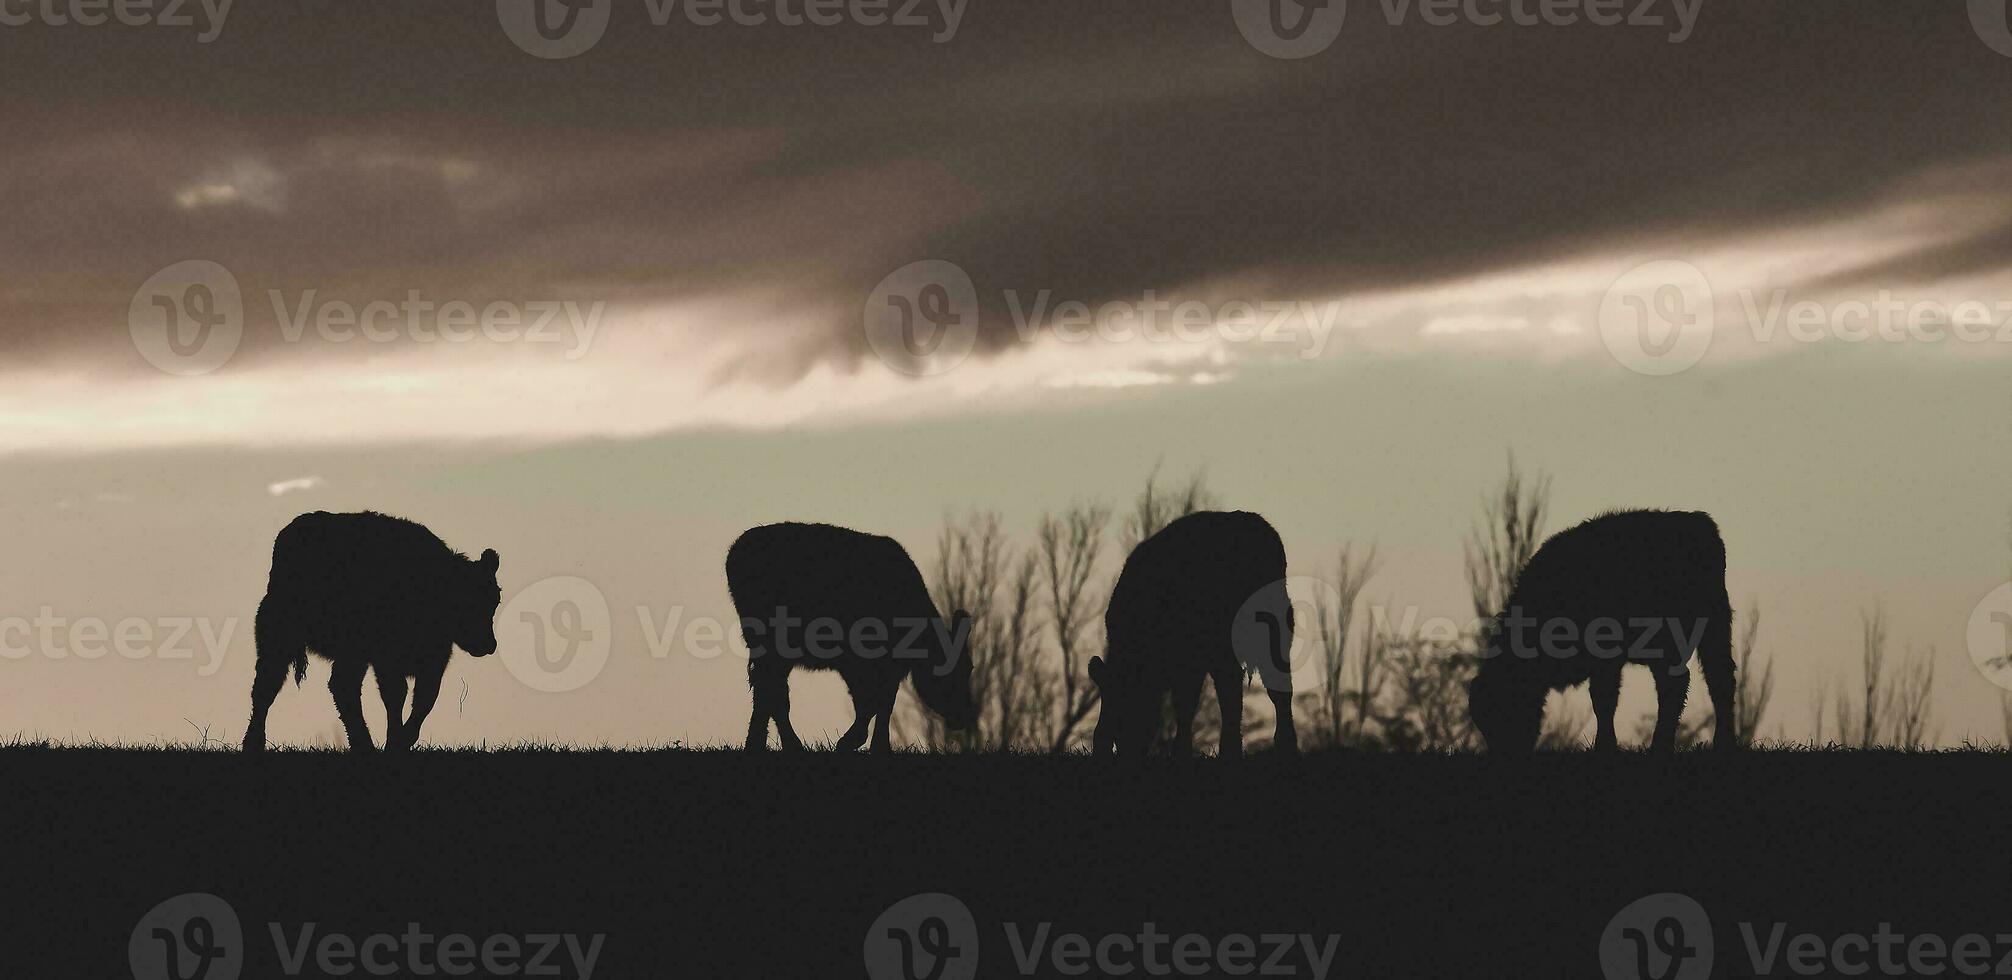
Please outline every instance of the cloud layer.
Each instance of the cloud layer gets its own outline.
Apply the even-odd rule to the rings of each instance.
[[[1379,349],[1603,356],[1597,312],[1603,290],[1639,261],[1678,257],[1706,272],[1723,316],[1806,299],[1826,307],[1885,292],[1945,304],[2010,296],[2012,131],[2002,125],[2012,63],[1979,40],[1959,5],[1741,3],[1709,8],[1682,44],[1652,29],[1385,24],[1381,5],[1360,4],[1331,50],[1303,61],[1273,60],[1246,43],[1222,5],[1036,2],[973,7],[947,44],[892,29],[650,26],[641,5],[618,5],[605,42],[579,59],[543,62],[513,47],[487,9],[398,11],[319,4],[237,11],[213,45],[162,29],[16,28],[6,36],[9,154],[0,164],[0,263],[0,406],[13,448],[157,443],[624,434],[698,425],[771,425],[928,410],[1044,392],[1222,381],[1250,357],[1292,361],[1315,345],[1240,342],[1237,304],[1298,309],[1328,330],[1314,357]],[[974,280],[979,313],[975,356],[953,373],[916,382],[873,358],[861,305],[884,275],[924,258],[952,261]],[[137,349],[129,328],[136,289],[159,270],[196,258],[226,267],[244,296],[244,333],[224,366],[194,379],[162,374]],[[1201,304],[1194,338],[1140,342],[1122,312],[1158,301]],[[441,307],[504,304],[519,323],[466,341],[440,340]],[[1754,333],[1745,321],[1713,342],[1714,357],[1739,354]],[[382,339],[352,335],[375,303]],[[1072,301],[1092,325],[1062,337]],[[554,342],[530,339],[548,306]]]

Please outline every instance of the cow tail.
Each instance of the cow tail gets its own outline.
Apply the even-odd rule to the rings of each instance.
[[[295,639],[296,635],[289,627],[291,621],[283,605],[276,603],[270,594],[260,602],[255,619],[255,633],[256,655],[262,672],[275,660],[291,664],[294,681],[298,687],[304,679],[308,665],[306,644]]]

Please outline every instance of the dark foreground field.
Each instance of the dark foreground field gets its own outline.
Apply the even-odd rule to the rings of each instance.
[[[896,950],[878,917],[899,899],[946,892],[970,908],[976,933],[907,922],[910,948],[958,948],[952,969],[885,974],[949,979],[1073,970],[1078,933],[1131,975],[1228,975],[1246,965],[1237,933],[1250,936],[1252,975],[1321,975],[1306,951],[1333,943],[1328,976],[1600,977],[1602,930],[1629,903],[1663,891],[1690,896],[1711,924],[1673,934],[1660,910],[1639,934],[1680,952],[1712,942],[1718,977],[1757,973],[1743,927],[1765,945],[1775,923],[1815,935],[2012,933],[2011,758],[1987,754],[1753,753],[1738,758],[1545,756],[1519,765],[1475,757],[1328,756],[1131,766],[1084,758],[744,757],[734,752],[423,752],[403,758],[281,752],[258,760],[220,752],[4,749],[7,976],[123,977],[140,919],[164,899],[207,892],[225,900],[242,927],[242,948],[223,952],[203,975],[186,948],[224,945],[170,921],[161,935],[184,944],[178,980],[217,980],[230,954],[244,958],[242,977],[374,975],[344,952],[384,933],[368,962],[421,976],[439,971],[441,936],[494,940],[501,968],[472,975],[576,975],[570,933],[583,951],[603,936],[591,975],[601,977],[861,977],[870,929]],[[544,944],[557,974],[523,969]],[[298,968],[285,963],[304,936],[312,949]],[[167,940],[140,929],[159,961]]]

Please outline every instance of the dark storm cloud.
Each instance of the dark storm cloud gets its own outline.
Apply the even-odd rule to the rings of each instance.
[[[244,280],[255,322],[267,288],[351,296],[645,299],[749,291],[829,318],[829,333],[776,350],[740,370],[785,378],[819,360],[860,354],[859,304],[883,274],[918,258],[949,258],[971,271],[987,313],[986,347],[1012,341],[1003,290],[1041,291],[1090,303],[1237,273],[1259,273],[1281,297],[1428,281],[1568,253],[1641,233],[1707,236],[1849,214],[1906,176],[2008,154],[2012,64],[1975,36],[1959,2],[1707,3],[1690,38],[1630,27],[1387,26],[1380,6],[1358,0],[1336,45],[1304,61],[1271,60],[1242,39],[1224,2],[976,0],[947,44],[899,29],[650,26],[642,2],[619,2],[606,38],[585,56],[556,63],[526,56],[503,35],[491,4],[239,4],[214,44],[161,28],[10,27],[0,31],[7,155],[0,157],[0,354],[85,367],[134,368],[123,316],[134,287],[160,266],[190,257],[220,260]],[[2004,230],[1862,271],[1923,280],[2006,265]]]

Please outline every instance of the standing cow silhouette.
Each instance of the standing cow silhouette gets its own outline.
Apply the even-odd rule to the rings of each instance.
[[[890,724],[900,683],[911,676],[917,696],[952,729],[969,728],[978,716],[970,691],[969,615],[960,609],[948,624],[941,617],[916,566],[899,543],[890,538],[823,524],[784,523],[753,528],[736,539],[726,558],[726,575],[750,656],[748,671],[753,704],[746,745],[747,751],[765,751],[769,720],[773,720],[783,749],[797,752],[804,747],[789,722],[788,674],[796,667],[836,670],[846,682],[855,710],[855,723],[838,739],[836,750],[850,753],[866,741],[871,726],[873,752],[891,753]]]
[[[1490,621],[1481,665],[1470,685],[1470,714],[1491,753],[1517,754],[1531,752],[1539,738],[1546,694],[1588,681],[1597,723],[1595,750],[1617,749],[1615,718],[1623,666],[1631,662],[1653,667],[1659,702],[1651,752],[1671,753],[1690,682],[1689,659],[1695,650],[1701,663],[1715,712],[1715,748],[1737,748],[1733,729],[1735,670],[1731,649],[1731,608],[1725,585],[1726,553],[1718,527],[1707,513],[1640,510],[1605,514],[1554,535],[1539,548],[1518,577],[1505,608]]]
[[[1246,666],[1262,677],[1275,710],[1274,749],[1296,752],[1290,665],[1285,658],[1292,641],[1293,615],[1286,589],[1286,559],[1280,536],[1261,516],[1246,512],[1198,512],[1174,520],[1132,550],[1115,585],[1105,618],[1109,661],[1093,656],[1088,670],[1100,693],[1101,711],[1093,738],[1093,753],[1143,754],[1159,730],[1162,702],[1171,692],[1176,730],[1173,753],[1184,756],[1192,753],[1192,728],[1204,679],[1212,679],[1221,715],[1220,755],[1230,757],[1241,755],[1242,683]]]
[[[387,713],[386,751],[403,751],[413,746],[437,696],[446,665],[456,644],[477,658],[496,651],[494,619],[500,599],[497,552],[488,549],[476,560],[455,552],[421,524],[372,512],[341,514],[314,512],[297,517],[276,535],[268,589],[258,608],[255,627],[257,665],[244,750],[255,753],[265,749],[267,713],[290,667],[297,685],[305,676],[309,651],[331,662],[330,688],[352,752],[367,753],[374,749],[361,707],[361,690],[366,668],[374,673]],[[401,720],[409,678],[413,678],[411,713]]]

